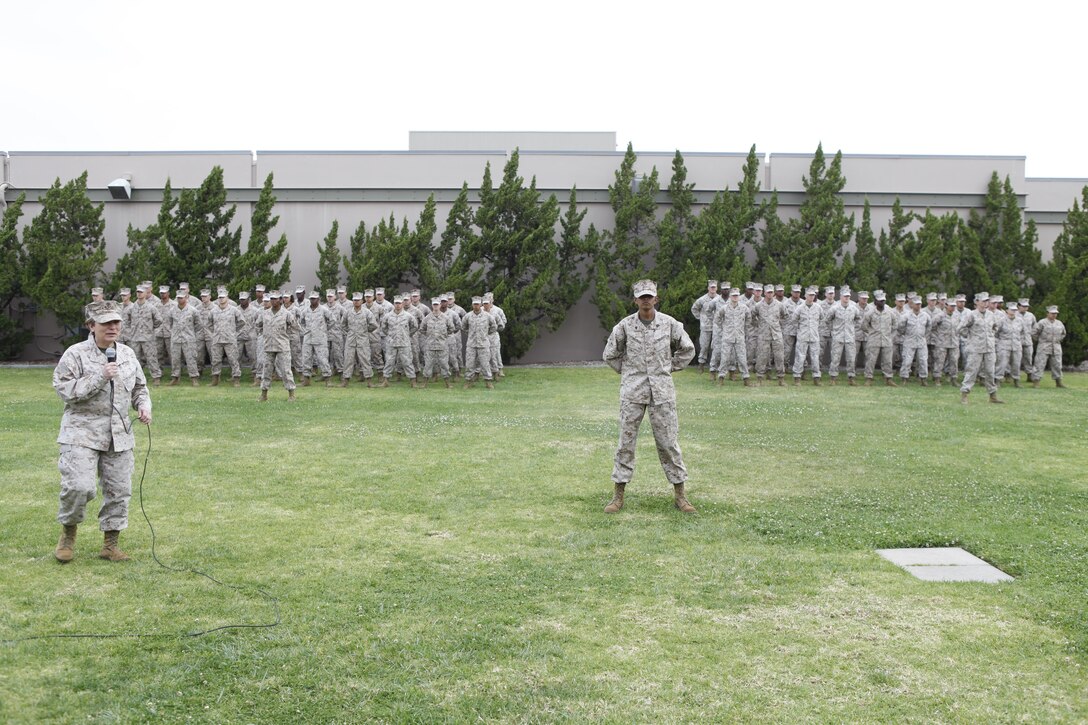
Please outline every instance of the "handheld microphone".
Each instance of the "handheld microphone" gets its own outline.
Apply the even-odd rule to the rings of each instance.
[[[116,362],[116,358],[117,356],[115,347],[111,346],[104,351],[108,363],[112,363]],[[111,377],[110,381],[111,393],[111,400],[114,389],[114,381]]]

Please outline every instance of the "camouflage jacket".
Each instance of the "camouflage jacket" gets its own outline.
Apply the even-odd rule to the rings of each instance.
[[[899,316],[894,308],[886,305],[883,310],[879,310],[875,304],[869,306],[863,321],[863,327],[866,333],[866,342],[875,347],[889,347],[893,345],[899,320]]]
[[[810,343],[819,341],[821,324],[823,312],[820,304],[815,302],[810,306],[805,302],[795,308],[792,314],[793,319],[797,320],[797,342],[806,342]]]
[[[840,301],[830,306],[825,314],[827,319],[833,340],[849,343],[855,342],[856,324],[860,316],[860,311],[857,305],[851,301],[844,307]]]
[[[228,305],[221,307],[215,303],[209,317],[211,326],[209,332],[208,339],[214,343],[227,344],[236,343],[239,331],[246,326],[245,318],[240,308]]]
[[[343,332],[346,345],[352,346],[364,343],[369,347],[370,339],[370,333],[376,331],[378,327],[378,323],[370,309],[363,305],[357,311],[353,306],[347,309],[343,317]]]
[[[494,317],[482,311],[478,313],[472,311],[467,313],[462,321],[462,329],[467,332],[467,348],[490,348],[490,334],[497,331],[497,324]]]
[[[119,374],[114,378],[112,387],[102,373],[108,359],[91,336],[84,341],[69,347],[62,356],[53,374],[53,386],[65,406],[57,442],[104,451],[110,450],[123,451],[134,448],[134,436],[126,408],[152,408],[144,374],[132,348],[122,344],[116,345]]]
[[[995,353],[995,341],[994,328],[996,324],[996,317],[988,310],[984,312],[977,310],[965,310],[961,318],[958,333],[965,341],[965,349],[972,353]]]
[[[339,314],[324,305],[319,304],[316,308],[310,307],[303,308],[297,313],[302,332],[303,341],[309,344],[327,344],[329,337],[329,329],[339,323]]]
[[[999,349],[1005,350],[1020,349],[1022,345],[1023,321],[1020,317],[1015,315],[1011,318],[1003,312],[998,315],[998,319],[996,327],[996,338]]]
[[[156,307],[146,301],[142,303],[135,303],[126,308],[123,313],[123,327],[128,341],[135,342],[148,343],[155,339],[157,330],[163,323],[163,318],[161,313],[162,307]]]
[[[1038,353],[1048,354],[1059,349],[1062,341],[1066,335],[1066,330],[1064,324],[1059,319],[1051,320],[1048,318],[1043,318],[1037,322],[1034,329],[1034,333],[1038,340]]]
[[[171,340],[181,342],[194,342],[199,339],[200,327],[200,321],[199,312],[189,303],[183,308],[176,305],[171,307],[169,316],[171,332]]]
[[[398,314],[395,310],[384,316],[381,323],[381,332],[390,347],[411,347],[411,338],[416,332],[418,328],[418,322],[415,315],[403,310]]]
[[[739,302],[735,305],[730,301],[719,307],[716,313],[715,329],[716,343],[732,343],[744,341],[746,338],[752,313],[751,307],[747,304]]]
[[[936,315],[931,319],[931,338],[935,346],[942,349],[955,348],[958,346],[956,321],[953,316],[944,311],[938,311]]]
[[[282,307],[277,312],[273,309],[264,310],[257,324],[257,332],[264,337],[264,348],[266,352],[290,352],[291,346],[291,337],[298,334],[299,324],[296,314]]]
[[[237,337],[238,341],[241,342],[253,340],[256,336],[256,324],[263,309],[254,304],[251,304],[245,308],[240,310],[244,321],[243,326],[239,329]]]
[[[697,318],[703,330],[710,330],[714,322],[714,318],[718,307],[722,301],[721,296],[716,294],[713,298],[708,293],[701,296],[692,304],[691,311],[692,315]]]
[[[898,324],[898,330],[904,345],[913,348],[926,345],[930,323],[929,314],[920,309],[916,315],[912,310],[901,318]]]
[[[162,303],[160,299],[156,308],[163,323],[159,326],[155,328],[155,338],[169,338],[172,332],[170,324],[173,310],[177,307],[176,301],[172,300],[167,304]]]
[[[642,322],[636,313],[621,320],[612,330],[603,353],[603,360],[621,375],[621,400],[642,404],[658,404],[675,401],[675,389],[671,373],[687,366],[695,354],[695,347],[680,322],[662,312],[657,312],[648,326]],[[747,311],[747,305],[737,305]]]
[[[420,325],[421,345],[425,349],[435,351],[447,350],[447,341],[450,335],[459,331],[459,327],[451,314],[432,311]]]
[[[783,322],[789,318],[789,311],[785,304],[773,299],[769,302],[765,301],[755,305],[752,311],[756,322],[757,333],[760,340],[782,341],[782,332]]]
[[[1032,345],[1035,325],[1037,321],[1035,315],[1029,311],[1018,313],[1022,320],[1022,345]]]
[[[328,313],[327,335],[331,339],[343,339],[344,332],[343,328],[346,311],[344,307],[335,302],[331,305],[323,305]]]

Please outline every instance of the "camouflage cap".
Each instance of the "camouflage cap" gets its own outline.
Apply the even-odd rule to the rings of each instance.
[[[204,288],[200,290],[200,296],[208,296],[209,296],[209,298],[211,293],[209,288]]]
[[[325,292],[326,297],[331,296],[336,296],[336,290],[334,289],[326,289]]]
[[[717,279],[716,281],[712,279],[707,281],[707,288],[709,289],[714,288],[712,289],[717,289],[718,285]]]
[[[295,289],[295,293],[299,293],[300,292],[305,293],[306,289],[304,285],[297,285]]]
[[[354,292],[352,295],[352,299],[353,301],[358,300],[362,300],[363,298],[363,293],[359,292]]]
[[[226,298],[228,295],[227,290],[223,289],[219,289],[217,295],[218,298]]]
[[[281,294],[278,290],[273,290],[268,294],[269,300],[277,299],[281,299]]]
[[[384,295],[386,290],[382,287],[376,287],[374,291],[375,291],[375,294],[379,294]]]
[[[824,290],[825,294],[829,292],[833,293],[837,290],[836,289],[833,285],[827,285],[829,286],[825,286]]]
[[[769,293],[773,293],[775,290],[774,285],[768,284],[763,287],[763,291]]]
[[[308,297],[310,299],[318,299],[320,298],[320,294],[315,290],[311,291]]]
[[[874,299],[877,300],[882,301],[886,300],[886,293],[882,290],[877,289],[874,293]]]
[[[93,295],[97,294],[98,295],[102,295],[104,294],[103,289],[102,287],[95,287],[91,289],[91,294]]]
[[[129,287],[124,287],[119,290],[119,293],[124,296],[125,295],[131,295],[131,291]]]
[[[776,284],[775,286],[774,284],[774,289],[776,292],[779,291],[785,291],[785,286],[782,284]]]
[[[440,298],[436,297],[431,299],[431,305],[434,306],[438,306],[440,305],[442,300]]]
[[[240,300],[247,300],[251,297],[248,291],[241,291],[238,296]]]
[[[337,287],[336,291],[338,295],[340,293],[345,293],[346,295],[346,288],[344,287]]]
[[[860,299],[868,299],[870,295],[868,291],[863,290],[858,292],[857,297]]]
[[[1030,300],[1025,298],[1018,301],[1018,305],[1022,307],[1030,307]]]
[[[120,305],[117,302],[109,300],[103,300],[90,303],[85,308],[85,319],[100,324],[122,320]]]
[[[1047,307],[1047,311],[1049,315],[1049,313],[1057,314],[1059,313],[1059,309],[1057,305],[1052,305]]]
[[[171,288],[167,285],[163,285],[159,287],[159,294],[165,294],[169,293],[170,289]]]
[[[482,304],[483,300],[483,298],[478,296],[474,296],[473,298],[472,296],[472,303],[473,305]]]
[[[261,284],[257,284],[255,288],[255,290],[259,292],[263,292],[267,290],[266,289],[265,285]]]
[[[897,293],[895,296],[895,301],[904,301],[908,298],[905,294],[901,293]]]
[[[648,279],[644,279],[635,282],[632,288],[634,297],[650,296],[657,297],[657,288],[656,283]]]
[[[364,296],[369,297],[373,297],[374,295],[374,290],[372,289],[366,289],[364,292]]]
[[[791,291],[794,292],[801,292],[802,290],[802,285],[798,284],[793,284],[791,287]]]
[[[732,297],[739,297],[741,293],[741,292],[739,288],[732,288],[731,287],[729,296]]]
[[[975,301],[978,302],[989,301],[989,296],[988,292],[983,291],[975,294]]]

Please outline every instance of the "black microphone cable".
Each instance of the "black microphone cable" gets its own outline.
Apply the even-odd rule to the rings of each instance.
[[[0,643],[9,644],[34,640],[55,639],[107,639],[136,638],[145,639],[194,638],[221,631],[236,629],[268,629],[281,626],[282,620],[279,604],[280,600],[261,587],[245,587],[224,582],[201,570],[168,565],[159,559],[156,552],[156,533],[144,506],[143,486],[152,445],[150,424],[146,424],[148,435],[148,448],[143,465],[138,487],[138,496],[141,512],[151,532],[151,549],[153,560],[165,570],[181,573],[188,573],[203,577],[220,586],[236,591],[243,592],[250,588],[273,606],[274,620],[270,622],[252,624],[246,623],[233,623],[197,631],[173,633],[152,633],[130,632],[104,633],[93,632],[85,633],[57,633],[4,639],[0,639]],[[113,404],[111,391],[111,405],[118,414],[127,430],[131,432],[126,420],[127,416],[121,414]]]

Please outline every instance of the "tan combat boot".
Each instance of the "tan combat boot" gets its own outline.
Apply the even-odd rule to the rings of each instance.
[[[114,562],[127,561],[130,557],[118,547],[119,531],[106,531],[104,534],[104,542],[103,547],[99,554],[99,558],[105,559]]]
[[[778,376],[776,379],[779,387],[783,387],[786,385],[784,376]]]
[[[421,385],[417,385],[417,378],[410,378],[410,388],[415,389]]]
[[[720,376],[718,377],[717,378],[716,385],[720,387],[724,386],[725,378],[721,376]]]
[[[331,387],[333,386],[331,380],[332,380],[331,376],[324,376],[323,379],[326,388]]]
[[[837,382],[838,380],[837,376],[833,376],[835,377],[831,377],[830,384],[831,388],[837,386]]]
[[[343,378],[339,387],[343,388],[347,388],[349,385],[350,379],[345,377],[346,378]]]
[[[384,388],[388,388],[389,386],[389,378],[383,376],[383,378],[382,382],[379,386],[379,387]]]
[[[492,380],[485,380],[485,387],[488,389],[494,389],[494,384]]]
[[[674,504],[682,513],[695,513],[696,509],[687,501],[685,493],[685,484],[674,484]]]
[[[898,386],[891,377],[885,377],[885,382],[886,386],[891,387],[898,387]]]
[[[997,393],[995,392],[990,394],[989,399],[990,402],[996,404],[1002,404],[1006,402],[997,397]]]
[[[161,383],[161,377],[155,377],[157,378],[153,378],[153,386],[155,387],[159,387]]]
[[[872,378],[866,378],[865,385],[865,387],[871,387],[873,383],[873,382]]]
[[[235,376],[231,378],[232,382],[232,387],[236,388],[240,387],[240,376]]]
[[[260,383],[260,377],[254,375],[251,387],[259,387]]]
[[[365,378],[366,387],[369,388],[373,388],[372,379],[373,378]]]
[[[303,387],[309,387],[311,384],[311,376],[303,376],[302,388]]]
[[[1055,379],[1056,388],[1065,388],[1064,384],[1061,378],[1059,378]]]
[[[288,402],[293,402],[296,400],[295,391],[294,389],[288,391]]]
[[[426,378],[422,378],[421,381],[418,386],[420,389],[424,389],[427,387],[428,381]]]
[[[735,381],[735,375],[736,371],[734,370],[730,370],[728,374],[728,379],[731,381]]]
[[[446,390],[451,388],[451,382],[450,378],[446,378],[444,380]]]
[[[170,386],[177,386],[179,383],[179,376],[175,376],[171,378],[169,385]]]
[[[814,386],[820,386],[821,384],[821,378],[819,377],[814,376],[813,378],[813,382]]]
[[[1014,388],[1019,388],[1021,387],[1020,382],[1021,382],[1019,376],[1018,376],[1014,378],[1013,379],[1013,384]]]
[[[938,375],[934,376],[934,386],[937,387],[941,387],[942,385],[942,377],[941,375]]]
[[[74,558],[74,549],[78,525],[72,525],[64,525],[63,530],[54,553],[56,560],[61,563],[68,563]]]
[[[200,387],[199,378],[197,377],[192,377],[191,380],[192,387]]]
[[[961,396],[960,400],[961,404],[966,405],[968,404],[968,395],[970,395],[966,392],[961,392]]]
[[[1039,381],[1037,380],[1033,380],[1032,383],[1032,387],[1034,388],[1038,388],[1039,386]]]
[[[263,389],[262,389],[260,393],[259,402],[267,402],[268,400],[268,391]]]
[[[604,513],[615,513],[622,509],[624,504],[625,483],[614,483],[614,494],[611,501],[604,509]]]
[[[798,388],[801,384],[801,378],[797,376],[796,375],[793,379],[793,386]]]
[[[923,387],[928,387],[928,384],[927,379],[923,378],[921,379],[920,380],[920,386]]]
[[[751,384],[750,378],[745,377],[744,379],[743,377],[743,387],[752,387],[752,382]]]
[[[211,386],[214,387],[218,386],[220,382],[220,374],[216,374],[212,376],[212,381]]]
[[[852,387],[856,387],[856,382],[855,377],[851,376],[849,377],[848,378],[848,386]]]

